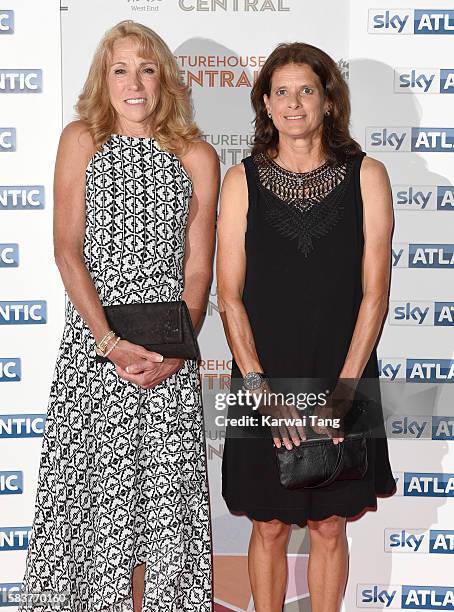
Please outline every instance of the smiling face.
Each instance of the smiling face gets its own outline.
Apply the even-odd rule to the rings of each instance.
[[[110,101],[117,114],[117,129],[126,134],[135,135],[149,135],[150,123],[150,118],[157,105],[160,95],[160,82],[157,61],[153,58],[144,58],[139,55],[137,45],[133,39],[126,37],[115,41],[113,46],[112,55],[107,74],[107,82]]]
[[[288,64],[275,69],[272,76],[269,96],[265,94],[263,98],[268,112],[272,114],[272,120],[281,137],[286,136],[293,139],[309,137],[321,132],[325,111],[329,110],[329,102],[325,97],[322,85],[318,76],[308,64]]]

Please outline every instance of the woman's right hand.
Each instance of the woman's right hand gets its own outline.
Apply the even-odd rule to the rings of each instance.
[[[117,372],[120,377],[124,378],[119,371],[119,368],[124,371],[128,372],[127,368],[132,365],[139,366],[140,370],[135,369],[136,374],[154,369],[159,364],[163,362],[163,356],[158,353],[150,351],[139,345],[130,342],[122,338],[117,344],[113,350],[109,353],[108,358],[115,364]]]
[[[258,392],[262,391],[262,402],[258,409],[259,413],[265,416],[269,416],[273,419],[278,419],[277,424],[270,424],[271,433],[275,446],[279,449],[283,444],[289,451],[294,446],[299,446],[301,442],[306,440],[306,436],[305,427],[299,423],[302,419],[300,412],[297,407],[291,404],[280,404],[267,394],[271,391],[267,384]]]

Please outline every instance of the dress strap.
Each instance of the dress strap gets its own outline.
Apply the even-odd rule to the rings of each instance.
[[[359,242],[363,244],[364,243],[363,224],[363,202],[360,183],[360,171],[363,159],[366,155],[366,153],[362,151],[352,159],[353,168],[353,175],[352,179],[353,183],[353,189],[355,206],[357,218],[358,238]]]
[[[251,155],[241,160],[245,168],[248,190],[248,208],[247,219],[248,227],[252,226],[259,201],[259,190],[257,180],[257,172]]]

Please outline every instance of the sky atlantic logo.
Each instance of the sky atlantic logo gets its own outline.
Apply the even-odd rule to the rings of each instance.
[[[21,380],[21,359],[17,357],[0,357],[0,382],[17,382]]]
[[[454,587],[444,586],[422,585],[387,585],[373,583],[369,584],[357,584],[357,599],[356,604],[358,608],[402,609],[423,610],[454,610]]]
[[[454,152],[454,128],[446,127],[387,127],[366,127],[365,139],[367,151],[374,152]]]
[[[412,382],[416,383],[425,382],[431,382],[454,383],[454,360],[443,358],[439,359],[423,358],[406,358],[406,378],[407,382]]]
[[[454,187],[450,185],[417,185],[401,184],[392,186],[393,201],[394,209],[398,210],[425,211],[454,211]]]
[[[454,34],[454,10],[448,9],[406,9],[384,8],[377,9],[371,8],[368,14],[368,32],[371,34],[380,34],[397,35],[401,34],[412,35],[445,35]]]
[[[422,416],[418,415],[412,416],[390,415],[386,421],[386,425],[387,435],[392,438],[405,439],[431,439],[431,432],[430,428],[431,418],[430,416]]]
[[[393,381],[397,379],[401,379],[405,377],[405,360],[401,358],[383,357],[378,359],[378,364],[379,374],[380,378],[391,381]]]
[[[392,267],[395,268],[442,269],[450,269],[454,268],[454,244],[409,243],[393,243],[392,248]]]
[[[0,186],[0,210],[30,210],[43,209],[45,205],[45,195],[44,186],[40,185],[24,185],[22,186]]]
[[[46,416],[46,414],[32,413],[26,413],[22,414],[0,414],[0,439],[25,438],[42,437],[44,432]]]
[[[427,152],[454,152],[454,128],[422,127],[413,127],[411,130],[411,151],[416,152],[420,151]]]
[[[0,471],[0,495],[15,494],[23,494],[23,471]]]
[[[423,439],[429,439],[435,441],[441,441],[454,440],[454,416],[406,415],[390,415],[386,421],[386,427],[387,435],[392,438],[403,439],[412,439],[416,440]]]
[[[27,550],[31,533],[31,527],[27,526],[21,527],[17,526],[15,527],[0,527],[0,552],[15,550]]]
[[[454,302],[442,301],[444,302],[420,301],[391,301],[389,304],[388,320],[390,325],[430,326],[443,326],[445,327],[454,326]]]
[[[411,128],[401,127],[366,127],[366,149],[370,151],[381,151],[388,152],[409,151],[411,144],[411,136],[410,132]]]
[[[290,0],[178,0],[178,5],[180,9],[184,11],[215,12],[281,12],[288,12],[291,10],[290,5]]]
[[[406,472],[398,474],[400,481],[400,487],[398,487],[397,495],[401,495],[405,497],[454,497],[454,474],[445,472],[441,473],[431,473]]]
[[[47,324],[47,302],[43,300],[39,300],[37,301],[0,301],[0,325],[12,325],[35,324]]]
[[[378,361],[379,375],[381,379],[391,381],[404,379],[408,382],[415,383],[454,383],[454,360],[445,358],[410,358],[388,357],[380,357]]]
[[[421,68],[406,67],[402,68],[396,68],[394,72],[394,91],[397,93],[403,93],[424,94],[428,93],[445,94],[450,94],[454,93],[454,69],[442,68]]]
[[[0,152],[12,152],[16,151],[16,129],[12,127],[0,127]]]
[[[0,9],[0,35],[10,34],[14,33],[14,10],[6,10]]]
[[[0,93],[42,93],[42,69],[0,69]]]
[[[19,267],[19,245],[16,243],[0,243],[0,268]]]
[[[445,479],[444,474],[436,473],[393,472],[393,477],[396,483],[396,496],[412,496],[416,493],[425,495],[430,497],[437,496],[449,496],[454,495],[454,473],[447,474]]]
[[[454,554],[454,530],[446,529],[430,529],[414,528],[400,527],[402,528],[384,529],[384,552],[440,554]]]

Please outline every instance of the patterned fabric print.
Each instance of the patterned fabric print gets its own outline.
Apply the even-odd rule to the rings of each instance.
[[[316,203],[320,202],[345,178],[346,170],[346,163],[331,166],[326,162],[313,170],[301,173],[289,171],[279,165],[265,153],[260,153],[253,157],[260,177],[260,182],[282,200],[297,207],[303,211],[308,210]]]
[[[34,593],[52,592],[68,595],[63,605],[22,603],[19,611],[52,612],[132,612],[131,583],[133,567],[146,562],[143,612],[211,612],[211,539],[203,419],[197,363],[188,360],[179,372],[148,391],[118,377],[112,363],[95,363],[94,341],[87,326],[68,299],[65,327],[52,382],[40,464],[34,519],[22,589]],[[87,169],[87,213],[84,257],[103,304],[111,304],[182,299],[184,242],[191,183],[175,155],[162,151],[154,140],[113,135],[100,152],[94,155]]]
[[[306,257],[314,250],[314,240],[322,236],[326,236],[342,218],[344,213],[343,196],[353,167],[351,160],[331,168],[326,164],[313,171],[305,173],[294,173],[281,168],[264,154],[258,154],[251,159],[257,185],[263,194],[266,206],[264,215],[267,222],[281,235],[294,241],[297,249]],[[307,197],[302,197],[306,189],[308,193]]]

